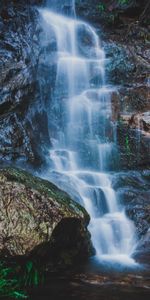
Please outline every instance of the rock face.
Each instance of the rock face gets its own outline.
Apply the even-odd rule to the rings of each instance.
[[[30,4],[37,4],[42,1],[2,1],[0,12],[0,27],[1,31],[0,38],[0,54],[1,58],[0,65],[1,74],[0,83],[0,160],[23,160],[31,162],[33,164],[42,161],[42,149],[49,143],[48,134],[47,135],[48,129],[47,114],[45,112],[45,100],[50,91],[50,84],[45,90],[43,95],[42,87],[47,78],[41,80],[42,72],[42,50],[39,43],[40,35],[42,32],[40,25],[40,21],[38,9]],[[37,136],[39,141],[37,144]]]
[[[127,18],[129,19],[135,17],[135,18],[139,18],[142,23],[144,24],[148,24],[149,19],[149,15],[150,5],[148,0],[114,0],[77,0],[75,1],[76,5],[76,10],[78,15],[82,16],[82,18],[84,18],[96,23],[98,23],[108,27],[114,25],[123,24],[125,19]]]
[[[134,255],[134,258],[139,261],[139,262],[143,264],[148,265],[150,264],[150,228],[149,230],[145,236],[141,239],[137,247],[136,251]]]
[[[120,172],[115,174],[113,180],[113,186],[117,192],[118,198],[119,198],[121,203],[125,205],[127,213],[134,221],[138,230],[138,236],[141,237],[141,236],[146,234],[150,226],[150,217],[149,219],[150,211],[150,173],[149,169],[144,171],[134,171]]]
[[[70,199],[69,196],[50,183],[41,179],[34,177],[26,172],[16,169],[0,169],[0,183],[1,187],[0,194],[0,255],[8,257],[24,256],[28,257],[34,255],[49,260],[53,259],[54,263],[57,259],[57,263],[86,258],[91,252],[90,236],[87,230],[87,226],[89,222],[89,217],[85,210],[79,205]]]
[[[118,141],[119,147],[120,153],[119,151],[120,163],[119,168],[127,169],[131,170],[132,169],[142,168],[141,169],[149,168],[150,160],[150,134],[146,131],[141,130],[139,126],[139,128],[133,127],[132,120],[133,116],[122,116],[122,117],[118,123]]]
[[[112,102],[112,111],[116,113],[113,117],[117,124],[117,128],[118,144],[120,152],[120,168],[130,169],[139,167],[148,168],[150,161],[150,141],[149,128],[150,96],[149,76],[150,68],[149,35],[148,19],[147,14],[149,7],[149,3],[145,4],[145,16],[142,20],[142,7],[139,0],[135,3],[140,6],[135,14],[131,9],[134,1],[127,1],[130,5],[130,9],[124,6],[120,11],[114,10],[118,14],[118,18],[112,25],[111,29],[108,24],[103,25],[105,29],[104,43],[103,43],[108,61],[106,67],[106,72],[109,83],[117,86],[117,92]]]
[[[113,179],[113,186],[117,193],[118,200],[123,204],[126,210],[128,216],[133,220],[135,225],[137,229],[137,235],[139,239],[139,242],[136,250],[135,257],[138,261],[146,263],[150,263],[150,173],[149,169],[144,171],[134,171],[122,172],[116,173]]]

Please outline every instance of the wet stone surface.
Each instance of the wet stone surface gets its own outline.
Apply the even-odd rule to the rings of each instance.
[[[67,300],[74,299],[85,300],[89,299],[96,300],[135,300],[149,299],[150,291],[150,278],[148,270],[125,270],[119,271],[113,269],[109,266],[107,270],[102,267],[98,265],[96,266],[92,263],[80,268],[80,270],[76,270],[72,272],[65,272],[57,274],[52,273],[48,275],[45,285],[37,291],[30,291],[31,299],[46,300],[50,299],[54,300],[58,299]]]

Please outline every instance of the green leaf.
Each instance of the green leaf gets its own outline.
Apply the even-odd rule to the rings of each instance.
[[[28,297],[25,293],[21,292],[19,292],[15,291],[14,293],[14,297],[17,299],[27,299]]]

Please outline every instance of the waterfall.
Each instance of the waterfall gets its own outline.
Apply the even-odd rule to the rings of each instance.
[[[74,16],[75,18],[75,0],[48,0],[46,1],[47,7],[56,12],[57,12],[69,15],[70,16]]]
[[[118,203],[115,192],[112,187],[111,182],[111,170],[113,162],[117,154],[117,150],[115,134],[115,130],[111,121],[111,95],[114,88],[106,85],[105,78],[105,54],[100,45],[99,38],[94,29],[88,24],[73,17],[69,17],[64,14],[64,5],[69,8],[72,15],[75,13],[74,1],[62,1],[60,5],[58,2],[53,0],[48,2],[52,10],[44,9],[40,11],[44,21],[45,26],[55,41],[56,46],[54,50],[56,62],[56,72],[55,85],[51,97],[51,106],[48,112],[49,120],[50,135],[52,146],[49,152],[49,161],[50,169],[47,176],[54,183],[66,191],[87,210],[91,218],[89,229],[91,233],[92,241],[96,251],[96,255],[100,260],[117,261],[128,264],[133,263],[132,254],[136,243],[134,225],[127,217],[122,206]]]

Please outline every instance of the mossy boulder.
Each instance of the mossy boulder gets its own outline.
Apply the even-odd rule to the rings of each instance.
[[[68,263],[75,261],[83,257],[87,257],[91,252],[91,248],[90,235],[87,229],[87,226],[89,222],[89,216],[85,210],[85,209],[75,202],[65,193],[49,182],[33,176],[26,172],[18,169],[8,168],[0,169],[0,255],[3,257],[28,257],[33,256],[35,257],[53,261]]]

